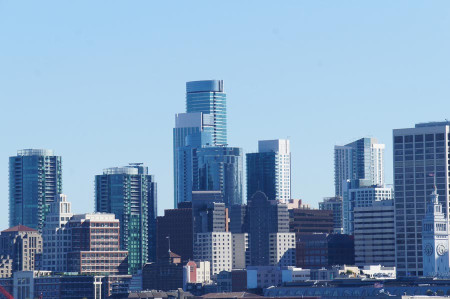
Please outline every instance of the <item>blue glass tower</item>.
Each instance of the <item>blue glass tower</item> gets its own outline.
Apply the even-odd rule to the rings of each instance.
[[[145,263],[149,262],[154,262],[156,258],[156,228],[157,206],[157,186],[153,175],[148,175],[148,167],[142,165],[139,163],[127,166],[105,169],[102,175],[96,175],[96,212],[114,213],[120,221],[121,229],[121,249],[129,252],[128,260],[129,268],[129,273],[133,274],[142,268]]]
[[[179,202],[186,201],[192,201],[192,191],[221,191],[224,204],[228,207],[234,204],[242,204],[242,190],[243,154],[241,148],[233,147],[218,147],[209,145],[212,138],[210,133],[206,132],[201,132],[187,136],[187,145],[178,149],[178,157],[179,169],[185,170],[178,173],[178,186]]]
[[[200,112],[211,115],[213,123],[213,128],[212,137],[214,145],[227,145],[227,126],[226,103],[226,94],[224,93],[223,80],[205,80],[203,81],[192,81],[186,83],[186,112],[189,113]]]
[[[186,138],[192,134],[203,132],[208,133],[211,137],[214,129],[213,124],[213,120],[210,114],[205,114],[201,112],[197,112],[193,113],[184,113],[176,114],[175,119],[175,127],[173,130],[173,144],[174,166],[174,207],[177,207],[177,203],[183,201],[183,194],[179,194],[178,183],[179,164],[178,161],[178,148],[186,146]],[[212,140],[210,139],[208,144],[212,145]]]
[[[49,211],[50,205],[54,200],[56,195],[62,193],[62,162],[60,156],[55,156],[51,150],[39,149],[25,149],[18,151],[17,156],[13,156],[9,158],[9,226],[12,227],[20,224],[42,231],[46,215]]]
[[[182,162],[178,156],[180,148],[187,145],[187,139],[189,135],[201,132],[209,133],[208,146],[227,146],[227,140],[226,101],[226,95],[224,92],[222,80],[206,80],[202,81],[192,81],[186,83],[186,113],[177,114],[175,118],[175,127],[173,131],[174,178],[174,207],[180,202],[186,201],[186,196],[190,197],[180,185],[187,186],[183,182],[179,182],[180,176],[180,172],[185,173],[187,168],[179,168],[184,167]]]

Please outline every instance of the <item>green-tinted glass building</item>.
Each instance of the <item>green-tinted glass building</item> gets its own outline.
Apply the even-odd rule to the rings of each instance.
[[[21,224],[37,230],[42,231],[46,215],[49,209],[50,205],[54,200],[56,195],[62,193],[62,162],[60,156],[55,156],[52,150],[40,149],[25,149],[18,151],[17,155],[9,158],[9,226],[12,227]]]
[[[157,205],[157,186],[153,175],[148,175],[148,167],[142,165],[138,163],[123,167],[108,168],[104,170],[103,175],[96,175],[96,211],[101,212],[114,213],[120,221],[121,229],[121,249],[129,252],[128,260],[129,268],[129,273],[133,274],[142,268],[145,263],[155,261],[156,257],[156,227]]]

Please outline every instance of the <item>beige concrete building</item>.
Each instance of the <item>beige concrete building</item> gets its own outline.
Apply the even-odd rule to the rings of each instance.
[[[0,237],[0,254],[4,256],[9,256],[13,261],[13,267],[12,271],[32,271],[35,269],[36,257],[37,254],[41,254],[43,249],[43,243],[41,234],[36,230],[22,225],[18,225],[1,232]]]

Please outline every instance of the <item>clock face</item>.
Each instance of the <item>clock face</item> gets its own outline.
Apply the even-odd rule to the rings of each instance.
[[[436,250],[437,254],[442,256],[443,255],[447,252],[447,249],[445,245],[441,244],[439,244],[436,248]]]
[[[426,255],[430,256],[433,252],[433,246],[430,244],[426,244],[425,247],[424,252],[425,250]]]

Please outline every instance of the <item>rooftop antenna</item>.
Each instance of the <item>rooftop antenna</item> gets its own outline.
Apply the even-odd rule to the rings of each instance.
[[[171,253],[170,244],[170,236],[166,236],[167,240],[168,238],[168,242],[169,250],[168,248],[169,255]]]

